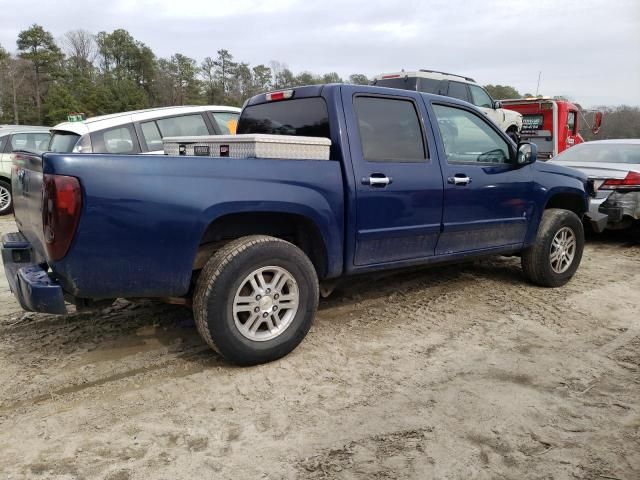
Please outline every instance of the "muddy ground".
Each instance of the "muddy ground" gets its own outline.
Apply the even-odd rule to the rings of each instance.
[[[57,316],[23,313],[9,293],[4,275],[0,282],[0,478],[111,479],[486,479],[640,479],[640,247],[627,243],[623,235],[592,238],[576,278],[565,288],[548,290],[524,283],[517,258],[501,258],[465,265],[357,279],[322,303],[314,327],[296,352],[279,361],[250,369],[225,365],[198,337],[188,310],[173,306],[120,302],[98,313]],[[0,232],[15,229],[11,217],[1,217]]]

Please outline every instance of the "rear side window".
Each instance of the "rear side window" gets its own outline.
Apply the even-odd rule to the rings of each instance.
[[[94,153],[132,154],[141,152],[140,151],[133,127],[129,124],[108,129],[92,133],[91,138],[94,148]]]
[[[50,135],[47,133],[16,133],[11,138],[11,142],[10,151],[19,150],[25,150],[33,152],[42,152],[47,150],[50,139]]]
[[[156,122],[159,130],[162,137],[183,136],[195,136],[210,135],[204,119],[200,113],[180,116],[158,119]]]
[[[354,104],[360,136],[363,155],[365,160],[373,162],[420,162],[426,160],[424,141],[416,108],[412,101],[377,97],[355,97]]]
[[[239,114],[231,112],[210,112],[212,118],[214,122],[218,127],[222,135],[229,134],[235,134],[237,130]]]
[[[417,81],[416,77],[403,76],[403,77],[392,78],[382,79],[376,80],[374,84],[377,86],[391,88],[395,88],[407,90],[417,90]]]
[[[328,114],[326,104],[323,98],[319,97],[297,99],[273,102],[249,106],[244,109],[240,117],[237,134],[267,134],[321,137],[329,138],[330,134]]]
[[[450,81],[447,96],[455,98],[466,101],[469,101],[467,88],[466,84],[458,82]]]
[[[491,98],[488,94],[483,88],[473,85],[468,85],[471,92],[472,102],[475,106],[486,108],[493,108],[493,103]]]
[[[80,135],[71,132],[59,131],[54,131],[51,136],[48,149],[49,151],[59,153],[70,153],[80,138]]]
[[[429,78],[419,78],[418,83],[418,90],[422,92],[434,94],[441,94],[442,87],[443,81]]]
[[[154,120],[150,122],[141,123],[141,128],[147,147],[148,151],[156,151],[163,150],[163,146],[162,137]]]
[[[4,150],[7,138],[9,137],[7,136],[3,136],[5,137],[0,137],[0,152],[1,154]]]

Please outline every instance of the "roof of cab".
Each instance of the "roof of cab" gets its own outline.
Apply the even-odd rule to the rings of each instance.
[[[76,122],[62,122],[53,127],[53,130],[59,130],[68,131],[82,135],[82,134],[114,126],[122,125],[132,122],[198,112],[207,111],[236,113],[240,113],[240,108],[228,106],[202,105],[200,106],[182,106],[162,107],[117,113],[91,117],[85,120]]]

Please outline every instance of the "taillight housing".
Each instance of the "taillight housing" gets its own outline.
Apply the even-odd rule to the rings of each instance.
[[[603,182],[599,189],[601,190],[605,190],[632,189],[630,190],[640,189],[640,172],[630,171],[624,179],[608,179]]]
[[[267,102],[268,101],[277,101],[290,99],[292,98],[294,94],[294,90],[290,89],[286,90],[266,93],[265,97]]]
[[[82,196],[80,184],[77,178],[73,177],[60,175],[43,174],[43,226],[45,245],[49,259],[55,261],[62,259],[66,254],[72,242],[79,221],[82,201]]]

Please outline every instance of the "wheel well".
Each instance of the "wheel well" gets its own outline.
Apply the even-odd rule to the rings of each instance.
[[[546,204],[545,209],[555,208],[569,210],[576,213],[580,218],[586,211],[583,199],[579,195],[568,193],[560,193],[553,196]]]
[[[0,180],[2,180],[8,183],[9,183],[10,186],[11,184],[11,180],[10,178],[5,176],[1,174],[0,175]]]
[[[239,213],[222,216],[208,225],[202,237],[194,265],[194,269],[201,269],[211,255],[228,241],[248,235],[268,235],[288,241],[299,247],[311,260],[319,277],[323,279],[327,270],[327,257],[325,245],[320,232],[316,225],[306,217],[294,214],[274,212],[254,212],[252,213]]]
[[[513,124],[507,128],[506,132],[510,132],[514,131],[517,132],[518,130],[518,129],[517,125]]]

